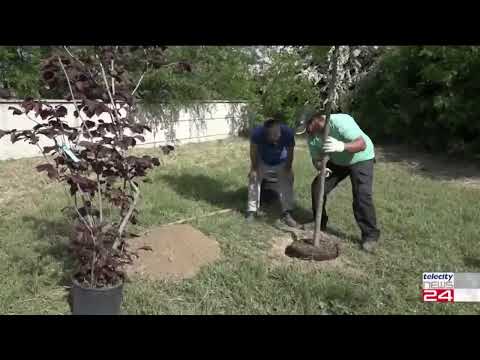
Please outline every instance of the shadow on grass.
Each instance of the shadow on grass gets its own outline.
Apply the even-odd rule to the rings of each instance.
[[[71,229],[71,225],[68,219],[58,219],[52,220],[30,216],[23,216],[22,220],[26,226],[31,227],[36,235],[39,244],[35,249],[41,257],[47,256],[51,256],[57,261],[62,264],[62,273],[58,285],[64,287],[71,287],[71,272],[73,268],[73,260],[69,253],[66,240],[70,235]],[[71,295],[69,291],[68,291],[64,298],[72,309]]]
[[[230,185],[216,179],[202,174],[196,175],[187,174],[177,175],[167,175],[161,176],[162,180],[166,181],[173,190],[183,197],[195,201],[202,200],[219,207],[224,208],[232,208],[242,213],[245,213],[247,204],[248,192],[246,185],[234,191],[223,190]],[[268,223],[273,224],[281,215],[281,207],[277,196],[270,194],[267,192],[262,192],[261,203],[261,210],[264,211],[266,216],[262,218]],[[291,215],[300,223],[305,223],[311,220],[312,216],[310,211],[300,207],[296,207]]]
[[[244,213],[246,209],[248,191],[246,186],[242,187],[235,191],[227,191],[223,190],[229,185],[215,179],[202,174],[198,175],[185,174],[175,175],[162,175],[162,180],[166,181],[172,189],[185,198],[196,201],[201,200],[206,201],[215,206],[226,208],[233,208],[239,212]],[[266,214],[260,218],[266,223],[272,225],[281,217],[281,207],[277,196],[269,196],[261,201],[262,204],[261,208]],[[312,212],[302,207],[296,206],[292,214],[295,220],[300,224],[304,224],[313,221]],[[351,236],[329,227],[326,231],[340,238],[354,242],[358,242],[361,240],[356,236]]]
[[[461,158],[438,154],[431,154],[426,151],[421,150],[412,146],[400,145],[383,145],[376,148],[378,162],[406,163],[410,172],[435,180],[447,180],[445,181],[470,179],[477,183],[480,183],[480,168],[472,162]]]
[[[360,243],[361,239],[359,236],[351,235],[349,235],[335,228],[330,227],[332,226],[327,225],[326,233],[329,234],[333,235],[337,237],[342,240],[347,240],[353,243]],[[310,221],[305,223],[304,222],[305,230],[307,230],[314,231],[315,227],[315,225],[313,221],[311,221],[311,217],[310,216]]]
[[[243,213],[246,207],[248,190],[246,185],[234,191],[227,191],[223,190],[229,185],[215,179],[201,174],[199,175],[183,174],[181,175],[165,175],[161,176],[162,180],[166,181],[171,188],[180,195],[185,198],[195,201],[203,200],[215,206],[223,208],[232,208]]]
[[[329,226],[327,226],[327,228],[326,232],[335,236],[341,239],[348,240],[351,242],[355,243],[359,243],[361,242],[361,238],[359,236],[349,235],[337,229],[332,228]]]
[[[480,258],[468,257],[469,256],[463,258],[463,260],[464,264],[470,267],[479,268],[480,268]]]

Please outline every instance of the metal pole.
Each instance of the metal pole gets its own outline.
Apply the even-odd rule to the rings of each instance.
[[[328,159],[328,155],[323,155],[322,160],[320,175],[320,187],[319,192],[317,196],[317,205],[315,222],[314,241],[314,246],[319,247],[320,245],[320,236],[321,232],[320,228],[323,209],[323,202],[325,182],[326,172],[326,166]],[[326,106],[326,120],[325,127],[323,135],[323,144],[324,144],[329,134],[329,123],[332,107],[333,97],[337,74],[337,65],[339,46],[335,46],[334,49],[331,60],[332,64],[332,75],[329,83],[328,100]]]

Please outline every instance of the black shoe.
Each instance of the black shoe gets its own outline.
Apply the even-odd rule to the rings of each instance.
[[[250,211],[248,211],[246,215],[246,221],[249,222],[253,222],[255,220],[256,212]]]
[[[264,217],[268,214],[266,212],[260,209],[254,214],[258,217]]]
[[[378,241],[372,240],[368,240],[361,243],[362,250],[363,250],[369,253],[373,253],[378,244]]]
[[[282,217],[282,221],[288,226],[290,227],[297,228],[298,226],[297,222],[294,220],[290,213],[288,211],[284,213]]]

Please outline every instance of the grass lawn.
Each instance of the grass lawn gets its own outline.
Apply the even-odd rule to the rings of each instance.
[[[355,223],[351,208],[351,187],[348,180],[342,183],[332,195],[329,204],[330,226],[343,234],[344,243],[340,261],[345,265],[337,267],[316,267],[301,261],[282,263],[273,262],[266,256],[272,245],[272,239],[284,234],[273,228],[274,215],[250,225],[245,224],[242,212],[246,203],[246,178],[248,167],[248,144],[240,139],[204,144],[189,145],[179,148],[175,159],[168,159],[165,166],[150,173],[151,183],[144,183],[141,211],[142,226],[148,227],[225,208],[234,208],[239,211],[194,221],[192,225],[219,241],[223,259],[205,268],[195,278],[178,283],[136,281],[127,284],[123,310],[129,314],[470,314],[480,312],[480,304],[425,304],[420,301],[421,273],[429,271],[480,272],[480,187],[462,180],[460,168],[440,166],[417,161],[414,153],[379,149],[380,156],[376,166],[374,189],[378,217],[382,232],[381,244],[374,255],[363,253],[358,246],[359,231]],[[32,169],[41,159],[0,161],[0,314],[69,314],[65,287],[69,266],[65,249],[68,227],[60,210],[68,204],[63,190]],[[309,189],[314,173],[304,144],[299,144],[295,154],[295,186],[298,208],[296,215],[304,220],[309,216],[310,198]]]

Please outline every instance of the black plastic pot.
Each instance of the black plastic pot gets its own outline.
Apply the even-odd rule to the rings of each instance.
[[[72,295],[73,315],[121,315],[121,305],[123,298],[123,283],[113,287],[105,288],[91,288],[82,286],[75,280],[73,280]]]

